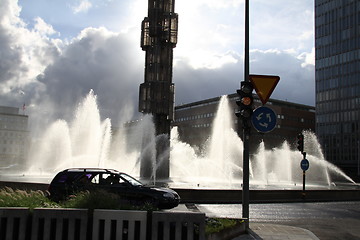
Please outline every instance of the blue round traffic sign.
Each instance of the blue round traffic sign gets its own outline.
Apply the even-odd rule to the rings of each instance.
[[[277,121],[275,112],[271,109],[267,107],[262,106],[254,110],[254,111],[251,118],[252,123],[255,129],[260,132],[265,133],[272,131],[275,127],[276,125],[276,121]]]
[[[307,171],[309,168],[309,161],[307,159],[303,159],[300,164],[301,168],[303,171]]]

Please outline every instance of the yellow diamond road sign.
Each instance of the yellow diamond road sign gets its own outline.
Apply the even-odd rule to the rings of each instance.
[[[249,75],[250,80],[254,87],[262,103],[265,104],[268,100],[276,86],[280,79],[280,77],[278,76],[264,75]]]

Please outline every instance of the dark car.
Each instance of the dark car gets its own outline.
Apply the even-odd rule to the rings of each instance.
[[[50,198],[55,201],[61,201],[78,192],[85,191],[94,191],[101,190],[117,194],[123,199],[127,200],[131,203],[150,203],[159,208],[167,209],[175,207],[179,204],[180,198],[176,192],[168,188],[161,188],[146,186],[134,178],[124,173],[112,169],[92,168],[71,168],[60,172],[55,176],[49,186]]]

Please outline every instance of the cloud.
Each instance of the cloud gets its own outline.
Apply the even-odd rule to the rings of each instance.
[[[92,3],[90,1],[86,0],[81,0],[77,1],[77,4],[72,6],[73,13],[76,14],[83,12],[87,12],[92,6]]]
[[[315,66],[315,48],[313,47],[311,52],[309,53],[305,52],[300,54],[300,55],[297,57],[303,61],[302,66],[305,67],[309,65],[311,65]]]
[[[57,33],[51,25],[46,23],[44,20],[39,17],[38,16],[35,20],[34,31],[38,33],[42,36],[47,36],[52,35],[56,33]]]
[[[5,0],[0,9],[1,16],[0,31],[0,89],[1,93],[0,98],[2,105],[19,107],[26,103],[31,122],[40,126],[46,122],[50,122],[56,118],[70,119],[79,101],[87,95],[92,88],[97,96],[103,117],[111,117],[116,121],[123,105],[130,105],[136,108],[137,102],[138,87],[143,78],[143,54],[139,46],[132,43],[127,34],[114,33],[104,28],[87,28],[80,32],[77,37],[67,42],[52,37],[56,32],[53,27],[40,18],[34,19],[34,26],[31,30],[19,17],[20,9],[15,1]],[[134,34],[130,31],[129,36]]]
[[[28,113],[32,122],[44,126],[45,122],[51,122],[54,118],[71,119],[77,105],[92,89],[97,96],[102,118],[110,117],[116,126],[125,108],[129,119],[131,114],[137,114],[138,94],[139,85],[144,81],[144,70],[145,54],[139,47],[140,23],[146,13],[142,16],[137,12],[139,20],[132,18],[127,22],[122,22],[123,31],[112,31],[105,27],[84,27],[73,39],[59,39],[61,33],[41,17],[35,17],[30,26],[19,17],[21,9],[15,0],[3,0],[0,9],[0,100],[2,105],[19,106],[26,102]],[[177,2],[179,9],[179,41],[174,53],[173,81],[176,89],[176,104],[188,103],[235,92],[243,78],[243,64],[242,27],[235,20],[240,18],[241,1],[200,1],[195,4],[196,8],[192,8],[185,12],[185,2]],[[278,75],[282,78],[271,97],[310,105],[314,105],[314,49],[306,47],[312,41],[309,29],[302,28],[277,47],[270,47],[280,37],[255,40],[252,46],[250,71],[254,74],[267,74]],[[254,48],[261,42],[268,42],[260,48]],[[134,1],[134,5],[127,6],[140,6],[140,1]]]
[[[271,97],[277,99],[286,100],[309,105],[314,105],[315,99],[315,85],[313,81],[314,77],[314,65],[308,64],[304,64],[305,58],[299,58],[296,54],[282,50],[273,49],[271,50],[252,50],[250,53],[250,74],[275,75],[279,75],[281,79],[279,83]],[[192,102],[223,95],[235,93],[243,79],[243,56],[234,52],[228,52],[229,56],[236,61],[226,63],[220,68],[216,68],[210,69],[205,67],[201,68],[194,68],[186,58],[177,62],[174,71],[174,79],[176,90],[176,100],[177,104]]]
[[[305,64],[304,60],[293,54],[286,51],[274,50],[269,50],[265,51],[259,50],[252,50],[250,56],[252,64],[249,71],[253,74],[276,75],[280,76],[280,81],[271,97],[276,99],[285,100],[293,102],[311,105],[315,105],[315,94],[314,71],[314,65],[309,64]]]
[[[53,104],[47,108],[57,109],[54,117],[62,117],[66,119],[70,119],[76,105],[92,89],[97,96],[99,104],[103,117],[110,117],[115,120],[122,107],[128,104],[134,105],[137,99],[138,87],[142,79],[143,73],[138,69],[142,69],[142,63],[136,57],[136,53],[139,49],[135,48],[127,38],[125,34],[114,33],[104,28],[88,28],[83,30],[73,42],[65,48],[61,56],[56,59],[53,64],[49,65],[42,74],[38,76],[37,80],[43,84],[46,90],[39,102],[45,98]]]
[[[0,9],[0,95],[1,104],[7,104],[22,105],[24,100],[24,96],[29,97],[30,93],[20,97],[18,93],[20,90],[26,93],[37,90],[36,76],[42,72],[48,64],[51,64],[54,59],[59,53],[59,49],[56,40],[50,40],[44,36],[51,32],[49,27],[45,30],[44,26],[47,26],[40,18],[36,19],[37,24],[33,30],[29,29],[19,16],[21,8],[18,6],[16,1],[8,0],[3,0]]]

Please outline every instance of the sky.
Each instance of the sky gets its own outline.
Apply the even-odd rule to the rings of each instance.
[[[145,52],[141,50],[140,44],[141,22],[147,15],[147,0],[0,0],[0,105],[22,108],[25,103],[25,111],[33,122],[41,123],[59,118],[70,119],[80,101],[92,90],[96,96],[102,118],[111,118],[113,125],[135,118],[137,114],[139,85],[144,81]],[[173,79],[175,86],[176,105],[234,93],[238,89],[243,78],[244,32],[244,0],[176,0],[175,5],[175,12],[179,14],[178,45],[174,48]],[[315,102],[314,45],[314,0],[250,0],[250,74],[280,75],[280,81],[271,97],[277,99],[314,106]]]

